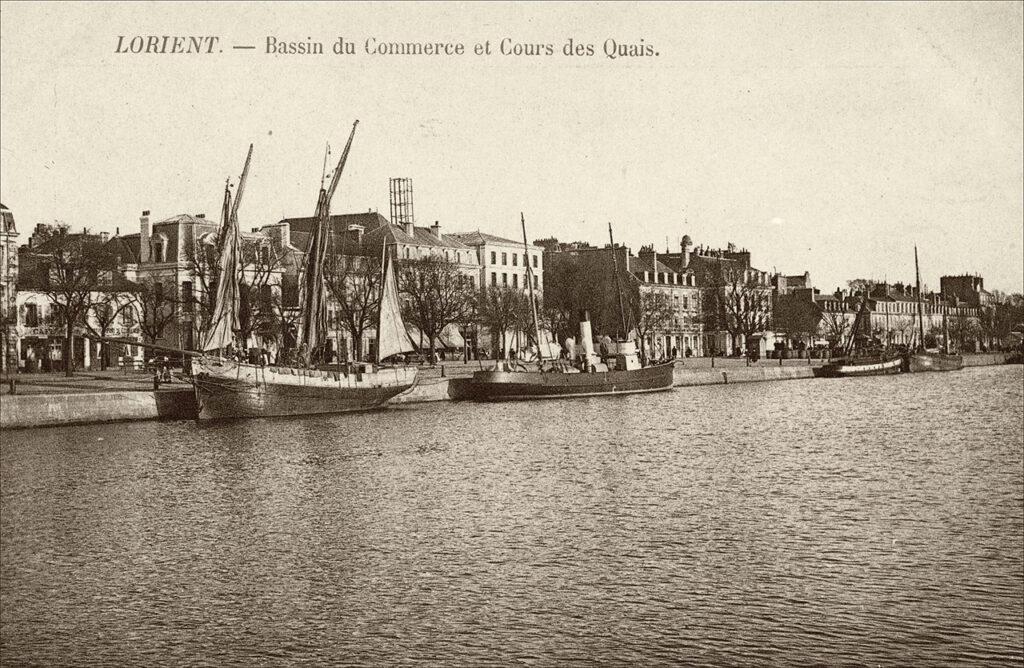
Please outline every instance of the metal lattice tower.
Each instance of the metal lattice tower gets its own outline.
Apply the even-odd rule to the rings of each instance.
[[[389,178],[390,200],[390,211],[391,223],[396,225],[415,224],[413,204],[413,187],[411,178]]]

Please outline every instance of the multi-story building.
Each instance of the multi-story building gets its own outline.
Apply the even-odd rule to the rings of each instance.
[[[476,285],[483,287],[503,286],[528,292],[532,283],[535,297],[540,300],[543,293],[544,248],[534,245],[528,246],[525,250],[522,243],[482,232],[477,231],[466,233],[457,233],[450,236],[474,251],[479,270]],[[532,340],[536,336],[512,328],[503,338],[506,348],[522,348],[527,340]],[[500,346],[500,342],[491,338],[491,332],[477,331],[476,327],[463,334],[475,338],[479,347],[489,350]],[[502,355],[509,350],[500,350]]]
[[[959,275],[957,276],[941,276],[940,281],[940,291],[944,298],[948,300],[955,299],[957,303],[982,308],[993,306],[995,302],[994,296],[984,288],[984,279],[977,275]]]
[[[949,332],[950,343],[959,349],[972,350],[978,347],[980,340],[978,328],[981,307],[968,305],[941,293],[925,293],[919,302],[916,289],[908,284],[883,282],[875,285],[867,296],[867,317],[862,321],[861,330],[854,334],[884,345],[904,346],[919,345],[922,321],[927,345],[940,345],[944,340],[945,332]],[[815,292],[813,299],[822,311],[820,334],[833,344],[843,344],[852,333],[852,327],[865,295],[837,289],[833,294],[822,295]]]
[[[214,252],[220,224],[202,214],[179,214],[151,224],[150,211],[145,210],[140,217],[139,233],[114,236],[107,251],[115,256],[127,277],[167,296],[168,308],[174,309],[176,316],[162,331],[154,343],[195,350],[201,345],[199,338],[205,327],[216,286],[216,261]],[[285,271],[285,252],[273,243],[272,238],[258,230],[241,234],[244,273],[249,288],[259,291],[269,301],[276,299],[281,290],[281,278]],[[279,333],[254,329],[247,345],[275,348]]]
[[[53,267],[54,255],[61,252],[81,254],[94,260],[77,264],[76,269],[89,270],[93,288],[85,299],[86,309],[73,329],[74,337],[70,353],[74,366],[79,369],[98,368],[117,364],[126,358],[141,360],[142,349],[134,346],[109,346],[88,338],[86,334],[123,338],[141,341],[133,283],[126,279],[123,272],[103,260],[109,244],[109,235],[105,233],[92,234],[87,230],[73,234],[65,229],[39,225],[27,244],[20,249],[21,265],[17,283],[16,307],[17,319],[14,329],[14,343],[18,367],[23,371],[62,371],[67,365],[65,342],[67,331],[61,315],[61,306],[67,304],[72,283],[63,284],[70,288],[65,291]]]
[[[645,348],[653,357],[673,356],[678,357],[701,356],[703,352],[703,328],[700,315],[701,293],[692,268],[667,254],[660,257],[651,244],[642,248],[636,258],[629,256],[628,263],[630,273],[639,283],[639,293],[641,297],[646,293],[662,293],[671,307],[671,315],[653,331],[646,334]]]
[[[523,243],[477,231],[468,233],[458,233],[450,235],[464,245],[474,250],[479,268],[478,285],[483,286],[506,286],[527,289],[527,272],[532,275],[533,287],[539,296],[543,288],[543,248],[533,245],[524,250]]]
[[[17,242],[18,234],[13,213],[4,205],[0,203],[0,338],[0,371],[7,369],[9,364],[16,364],[17,356],[16,337],[14,331],[17,321],[16,301],[18,270],[18,255]]]
[[[770,274],[752,266],[750,253],[747,249],[738,250],[732,242],[724,249],[713,249],[701,246],[691,250],[692,244],[689,236],[683,236],[678,253],[666,253],[660,257],[662,262],[680,272],[688,272],[693,275],[696,286],[701,289],[702,306],[718,303],[720,307],[717,314],[709,308],[702,308],[699,316],[702,322],[702,353],[707,354],[730,355],[756,351],[763,356],[774,343],[774,333],[770,330],[773,287]],[[708,291],[715,291],[719,299],[707,299]]]

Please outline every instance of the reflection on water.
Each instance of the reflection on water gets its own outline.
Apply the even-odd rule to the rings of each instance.
[[[212,664],[436,664],[705,663],[986,664],[1021,660],[1024,643],[1024,475],[1022,471],[1022,372],[1020,366],[970,369],[950,374],[683,388],[671,393],[535,403],[421,405],[362,415],[207,424],[144,423],[5,433],[2,448],[0,652],[4,664],[173,665],[201,660]]]

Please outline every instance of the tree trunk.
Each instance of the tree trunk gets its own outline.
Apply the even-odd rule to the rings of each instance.
[[[65,370],[65,376],[69,377],[73,376],[73,325],[69,324],[66,329],[64,362]]]

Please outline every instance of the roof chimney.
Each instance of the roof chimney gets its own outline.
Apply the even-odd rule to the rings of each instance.
[[[412,238],[414,235],[414,223],[410,221],[402,222],[402,228],[404,233]]]
[[[139,251],[140,255],[140,263],[148,262],[150,259],[150,241],[151,229],[149,216],[150,210],[144,210],[140,218],[140,247]]]
[[[442,240],[441,227],[438,221],[435,220],[435,222],[430,228],[432,232],[438,240]]]

